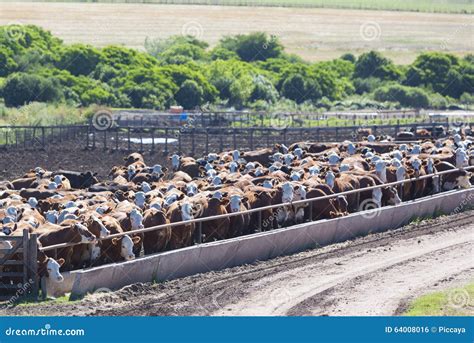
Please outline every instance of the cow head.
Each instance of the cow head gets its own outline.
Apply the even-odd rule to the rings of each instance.
[[[293,151],[294,155],[296,155],[297,159],[301,160],[302,159],[304,155],[304,151],[300,148],[299,147],[297,148]]]
[[[141,154],[137,153],[133,153],[124,158],[124,161],[126,161],[126,164],[127,166],[136,162],[143,161],[143,157]]]
[[[304,175],[304,171],[302,170],[298,171],[295,171],[291,172],[290,179],[293,181],[300,181],[301,179]]]
[[[420,159],[416,158],[412,160],[411,163],[412,166],[415,171],[415,175],[418,176],[420,171],[420,167],[422,166],[422,163]]]
[[[48,278],[53,282],[60,283],[64,281],[64,277],[60,274],[60,268],[64,265],[65,261],[62,257],[56,261],[56,260],[47,256],[43,254],[40,258],[42,258],[39,261],[38,272],[40,276],[44,276]]]
[[[348,164],[341,164],[339,168],[339,171],[342,172],[349,171],[350,167],[350,165]]]
[[[18,209],[14,206],[9,206],[6,210],[5,212],[6,216],[12,219],[14,221],[12,222],[17,222],[19,213]]]
[[[230,208],[232,213],[235,213],[240,211],[243,200],[242,196],[235,194],[236,195],[231,195],[229,199],[230,203]]]
[[[232,157],[234,161],[238,161],[240,157],[240,152],[238,150],[234,150],[232,153]]]
[[[207,161],[212,163],[214,161],[219,159],[219,158],[218,154],[214,153],[209,153],[207,156]]]
[[[229,164],[229,169],[231,173],[235,173],[237,172],[239,168],[239,164],[236,162],[234,161]]]
[[[30,197],[27,201],[31,208],[36,209],[36,208],[38,204],[38,200],[34,197]]]
[[[459,148],[455,150],[456,166],[458,168],[462,168],[468,165],[468,162],[469,160],[467,152],[462,148]]]
[[[320,168],[316,166],[311,166],[308,170],[308,171],[310,175],[310,176],[319,175],[320,171]]]
[[[160,178],[164,176],[164,172],[168,171],[166,170],[168,169],[163,167],[159,164],[155,164],[152,169],[152,175],[157,177]]]
[[[285,182],[282,186],[282,202],[285,203],[289,203],[293,201],[294,195],[294,185],[289,182]]]
[[[134,203],[140,208],[144,208],[145,205],[147,200],[149,197],[149,195],[146,195],[144,192],[140,191],[136,193],[135,192],[135,196]]]
[[[0,240],[0,249],[3,249],[8,250],[13,248],[13,247],[10,241],[4,240]],[[0,237],[4,237],[10,234],[6,234],[3,230],[3,232],[0,232]],[[0,257],[2,256],[1,254]]]
[[[177,171],[179,168],[181,161],[181,156],[177,155],[178,154],[173,154],[170,158],[173,170],[173,171]]]
[[[74,229],[76,233],[80,235],[81,239],[81,243],[88,244],[96,243],[97,239],[95,235],[91,232],[83,225],[79,223],[75,223],[77,224],[74,224]]]
[[[391,166],[396,167],[394,168],[398,168],[402,165],[400,160],[399,160],[395,158],[393,158],[390,162]]]
[[[403,154],[398,150],[396,150],[392,152],[391,155],[394,159],[396,159],[400,161],[403,159]]]
[[[151,209],[162,210],[162,206],[160,202],[157,200],[156,200],[150,204],[149,207]]]
[[[183,202],[180,208],[182,217],[182,221],[188,221],[193,219],[193,207],[191,203],[187,202]]]
[[[325,179],[326,184],[331,188],[333,188],[334,187],[335,175],[332,171],[328,171],[326,174]]]
[[[93,215],[91,217],[91,224],[89,228],[90,231],[100,238],[104,238],[110,235],[110,232],[105,226],[100,219]]]
[[[283,162],[284,164],[289,166],[296,158],[296,156],[292,154],[286,154],[282,156]]]
[[[396,171],[396,175],[397,181],[401,181],[405,179],[406,174],[406,170],[405,167],[401,166],[399,166]]]
[[[357,150],[355,146],[351,141],[348,145],[347,150],[350,155],[354,155],[355,154]]]
[[[274,184],[274,180],[272,179],[270,180],[264,180],[263,184],[261,185],[265,188],[269,189],[273,189]]]
[[[218,186],[222,184],[222,179],[218,176],[214,176],[211,183],[213,184],[211,185]]]
[[[145,181],[143,182],[142,182],[140,186],[141,190],[145,193],[147,193],[151,192],[152,189],[149,183]]]
[[[193,196],[197,194],[199,190],[198,191],[198,186],[193,182],[192,182],[186,185],[186,195],[191,196]]]
[[[386,187],[382,190],[383,192],[383,197],[385,202],[389,205],[398,205],[402,202],[395,187]]]
[[[386,165],[385,161],[381,160],[375,163],[375,170],[377,175],[381,178],[382,182],[387,182],[386,171]]]
[[[294,200],[297,201],[306,199],[306,193],[307,195],[306,187],[302,185],[296,185],[294,188],[294,196],[295,194]]]
[[[127,172],[127,176],[129,181],[135,176],[136,172],[135,166],[134,165],[130,165],[129,167],[128,165]]]
[[[0,235],[7,236],[11,234],[12,233],[12,229],[8,226],[3,226],[2,231],[1,233],[0,231]],[[2,242],[1,240],[0,242]]]
[[[50,210],[50,211],[45,212],[45,218],[49,223],[56,224],[58,221],[58,211],[54,210]]]
[[[337,165],[339,163],[340,159],[340,158],[337,154],[333,152],[334,153],[331,153],[328,157],[328,163],[331,165]]]
[[[129,215],[130,220],[132,228],[130,229],[134,230],[138,230],[144,228],[144,225],[142,224],[143,220],[143,216],[140,211],[136,209],[132,209],[132,210]]]
[[[421,152],[421,146],[417,144],[415,145],[414,145],[410,152],[413,155],[419,155]]]
[[[142,239],[138,236],[134,237],[133,240],[129,235],[125,235],[120,238],[113,238],[112,240],[112,244],[116,246],[120,244],[121,252],[121,257],[122,257],[127,261],[133,260],[135,259],[135,255],[133,251],[134,244],[138,244],[141,240]]]

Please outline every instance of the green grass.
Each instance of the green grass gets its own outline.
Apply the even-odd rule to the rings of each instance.
[[[474,315],[474,282],[461,288],[456,288],[445,291],[430,293],[422,296],[413,301],[404,315],[411,316],[470,316]]]
[[[262,6],[298,7],[334,8],[339,9],[389,10],[398,11],[432,12],[447,13],[473,13],[473,8],[472,1],[468,0],[449,0],[445,1],[427,0],[408,1],[404,0],[337,0],[333,1],[329,0],[219,0],[121,0],[61,0],[61,2],[91,2],[114,3],[144,3],[167,4],[186,4],[207,5]],[[58,2],[54,0],[42,0],[46,2]]]

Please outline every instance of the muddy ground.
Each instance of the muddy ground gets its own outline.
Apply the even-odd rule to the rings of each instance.
[[[26,307],[21,306],[0,310],[0,315],[64,315],[69,316],[126,315],[141,316],[208,315],[396,315],[403,312],[410,300],[425,293],[468,283],[474,279],[474,263],[472,256],[474,245],[474,210],[458,214],[415,223],[393,231],[371,235],[346,242],[253,264],[161,283],[134,284],[115,292],[96,292],[77,302],[63,303],[49,302]]]

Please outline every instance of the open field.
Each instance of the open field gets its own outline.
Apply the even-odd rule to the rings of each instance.
[[[389,10],[402,11],[431,12],[454,13],[472,13],[472,2],[468,0],[449,0],[445,1],[425,0],[414,1],[392,0],[338,0],[334,1],[322,0],[216,0],[135,0],[131,1],[127,0],[65,0],[65,2],[81,2],[128,3],[132,2],[139,3],[176,4],[188,4],[234,6],[263,6],[286,7],[305,7],[328,8],[361,9]],[[45,2],[56,2],[53,0],[45,0]]]
[[[409,63],[422,51],[443,50],[462,55],[473,50],[472,37],[473,32],[472,17],[468,15],[384,11],[300,8],[209,6],[136,4],[32,3],[0,2],[0,25],[16,23],[39,25],[51,31],[68,43],[86,43],[98,46],[104,46],[110,44],[121,44],[135,48],[142,49],[146,37],[161,38],[184,33],[193,35],[214,45],[222,36],[257,31],[266,31],[279,37],[289,53],[295,53],[308,60],[325,60],[337,57],[346,52],[359,53],[370,50],[379,50],[399,64]]]

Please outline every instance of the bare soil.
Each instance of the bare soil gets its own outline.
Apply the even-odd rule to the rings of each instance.
[[[0,25],[17,23],[39,25],[51,31],[68,43],[86,43],[98,46],[117,44],[143,49],[145,38],[165,38],[172,35],[191,34],[214,45],[223,35],[232,35],[257,31],[266,31],[278,37],[290,53],[295,53],[308,60],[325,60],[335,58],[346,52],[359,53],[370,50],[379,50],[400,64],[409,63],[422,51],[431,50],[444,50],[463,55],[472,50],[472,23],[470,15],[338,9],[211,6],[136,4],[76,3],[41,3],[7,2],[0,4]]]
[[[471,281],[474,276],[474,263],[473,259],[474,235],[473,210],[458,214],[415,223],[393,231],[371,235],[346,242],[254,264],[189,277],[161,283],[134,284],[115,292],[96,292],[77,302],[65,303],[49,302],[32,306],[21,306],[0,310],[0,315],[64,315],[68,316],[119,315],[155,316],[170,315],[329,315],[396,315],[402,313],[409,300],[424,293],[459,285]]]

